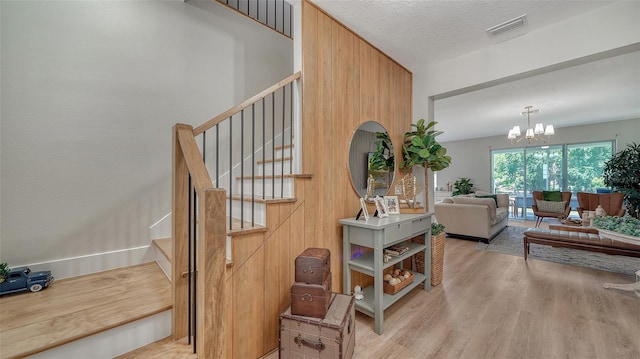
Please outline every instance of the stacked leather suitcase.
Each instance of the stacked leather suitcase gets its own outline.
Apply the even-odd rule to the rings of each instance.
[[[291,288],[291,314],[301,316],[317,318],[324,318],[330,306],[332,289],[331,284],[330,261],[330,250],[323,248],[308,248],[295,259],[295,282]]]

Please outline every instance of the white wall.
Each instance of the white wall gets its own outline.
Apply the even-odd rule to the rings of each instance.
[[[0,2],[2,43],[1,90],[0,261],[7,261],[12,266],[138,247],[149,243],[148,227],[170,211],[171,127],[177,122],[198,125],[293,72],[292,41],[212,1],[172,1],[58,1]]]
[[[452,157],[452,162],[450,167],[438,173],[438,187],[446,187],[447,181],[452,183],[459,177],[470,177],[477,190],[491,191],[490,150],[495,149],[517,148],[526,147],[522,142],[513,145],[507,140],[506,135],[447,142],[442,143]],[[579,143],[606,140],[616,140],[618,151],[622,150],[630,143],[640,141],[640,119],[618,121],[598,124],[569,127],[558,129],[549,144]],[[528,147],[537,147],[542,143],[532,143]]]

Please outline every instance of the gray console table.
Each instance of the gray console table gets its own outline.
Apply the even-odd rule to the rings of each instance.
[[[363,289],[365,299],[356,301],[356,310],[374,318],[375,326],[374,330],[378,335],[383,333],[383,311],[421,283],[423,283],[426,291],[430,290],[431,274],[431,243],[430,239],[431,217],[433,213],[421,214],[403,214],[381,218],[373,217],[366,221],[362,219],[356,220],[352,218],[339,220],[343,227],[344,266],[344,294],[352,293],[351,282],[351,270],[366,274],[374,278],[374,285]],[[415,277],[413,282],[394,295],[384,294],[383,289],[383,270],[393,266],[411,257],[420,251],[424,251],[425,258],[424,273],[414,273]],[[420,235],[425,235],[425,245],[406,241],[403,245],[409,247],[409,251],[400,257],[393,257],[387,264],[383,260],[385,248]],[[352,244],[373,249],[373,251],[356,257],[352,250]]]

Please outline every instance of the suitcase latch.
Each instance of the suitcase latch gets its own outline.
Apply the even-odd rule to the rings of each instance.
[[[299,348],[303,345],[316,350],[321,351],[325,349],[325,345],[319,338],[318,341],[312,341],[302,337],[300,333],[298,336],[294,338],[294,342],[298,345],[298,349]]]

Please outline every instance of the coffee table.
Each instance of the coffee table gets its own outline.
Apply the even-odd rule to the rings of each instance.
[[[598,228],[592,227],[579,225],[567,224],[562,223],[559,219],[549,219],[548,226],[550,230],[557,230],[575,232],[599,234]]]

